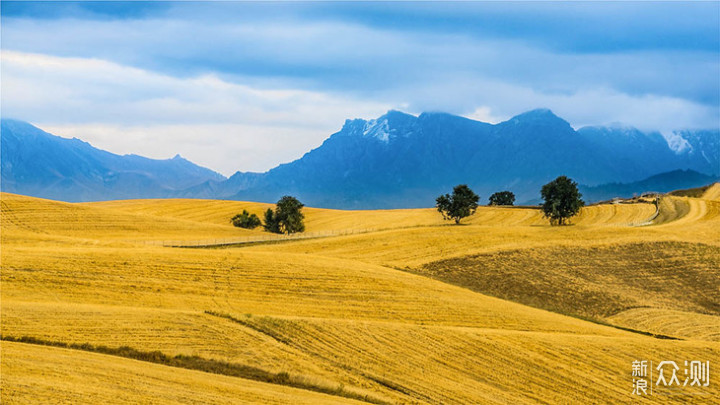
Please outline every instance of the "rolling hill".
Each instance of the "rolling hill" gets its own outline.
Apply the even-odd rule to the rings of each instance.
[[[26,403],[32,399],[119,403],[192,401],[266,403],[508,403],[566,402],[583,403],[632,403],[632,360],[720,360],[718,274],[720,202],[712,199],[716,185],[701,198],[665,196],[656,217],[654,204],[606,204],[587,207],[566,227],[550,227],[537,209],[482,207],[461,226],[447,225],[434,210],[346,211],[306,208],[308,233],[371,228],[360,234],[206,249],[169,248],[146,242],[171,238],[264,237],[263,232],[232,228],[228,219],[240,209],[262,212],[266,204],[212,200],[136,200],[73,204],[3,193],[2,200],[2,371],[2,403]],[[718,385],[711,386],[664,397],[669,404],[718,397]],[[650,226],[636,226],[654,217]]]
[[[695,188],[708,185],[718,180],[718,176],[710,176],[691,170],[676,170],[668,172],[661,173],[640,181],[629,183],[613,183],[605,184],[593,187],[583,186],[579,187],[584,199],[588,201],[603,201],[618,197],[623,197],[627,198],[636,195],[640,195],[647,192],[666,193],[674,190]]]

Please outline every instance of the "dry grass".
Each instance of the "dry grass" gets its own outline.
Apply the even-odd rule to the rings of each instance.
[[[39,339],[117,347],[125,345],[147,351],[161,351],[171,356],[178,355],[196,356],[222,361],[245,364],[275,373],[287,372],[297,376],[303,376],[330,384],[338,378],[337,373],[330,373],[315,364],[313,358],[279,344],[261,333],[229,322],[221,322],[201,312],[103,305],[6,301],[3,305],[3,327],[15,336],[33,336]]]
[[[685,356],[720,360],[720,345],[706,342],[687,342],[660,340],[627,333],[615,337],[473,328],[363,322],[344,322],[336,320],[298,320],[267,317],[253,317],[244,319],[289,346],[303,351],[322,361],[380,383],[386,388],[385,393],[399,402],[448,403],[576,403],[630,403],[632,399],[627,392],[630,364],[637,358],[658,359]],[[687,401],[687,397],[669,399],[670,403]],[[717,396],[719,392],[716,387],[704,394]]]
[[[118,211],[136,214],[149,215],[216,225],[228,225],[230,219],[236,214],[246,210],[263,218],[264,211],[275,204],[252,203],[233,201],[168,199],[166,200],[132,200],[89,203],[84,205],[91,207],[108,208]],[[435,215],[435,211],[430,209],[422,210],[384,210],[362,211],[346,211],[306,207],[303,211],[306,216],[306,232],[319,232],[333,230],[346,230],[353,229],[358,230],[442,224],[442,219]]]
[[[587,247],[553,247],[516,250],[452,259],[430,263],[416,269],[418,273],[493,296],[553,311],[598,319],[613,315],[630,308],[643,306],[690,311],[720,316],[720,247],[706,245],[671,242],[656,242]]]
[[[129,200],[88,203],[79,205],[96,208],[102,208],[134,214],[148,215],[216,225],[228,225],[231,217],[245,209],[261,217],[266,209],[273,206],[272,204],[253,203],[234,201],[168,199],[166,200]],[[438,226],[450,223],[443,220],[436,210],[431,208],[424,209],[366,210],[346,211],[308,207],[304,209],[307,232],[318,232],[336,230],[390,229],[423,226]],[[541,225],[547,223],[539,209],[515,207],[516,208],[481,206],[473,217],[462,220],[464,224],[476,224],[505,226],[518,225]],[[573,222],[577,223],[608,224],[625,224],[639,219],[644,220],[653,215],[654,207],[640,204],[631,206],[605,205],[587,207]]]
[[[231,227],[228,218],[243,209],[259,213],[268,205],[237,202],[190,200],[145,200],[72,205],[2,193],[2,334],[81,344],[118,346],[248,365],[321,386],[334,387],[396,403],[533,403],[538,402],[631,403],[631,360],[720,360],[715,316],[697,314],[716,312],[717,268],[712,266],[720,248],[720,201],[668,197],[661,226],[631,227],[654,215],[652,204],[605,205],[586,207],[570,227],[550,227],[536,209],[483,207],[462,226],[445,225],[435,210],[347,211],[307,209],[308,231],[390,228],[382,232],[221,250],[174,249],[138,244],[131,240],[193,240],[263,234]],[[348,399],[249,380],[168,367],[105,355],[18,343],[2,342],[2,402],[160,403],[173,402],[341,403]],[[685,342],[655,339],[520,304],[566,311],[574,301],[582,314],[605,315],[630,306],[654,306],[620,313],[608,319],[618,325],[686,338]],[[441,268],[441,262],[451,274],[462,274],[458,266],[485,273],[484,288],[468,287],[521,302],[507,301],[405,270]],[[715,384],[693,397],[671,396],[669,403],[720,395]]]
[[[233,227],[229,221],[224,225],[153,216],[140,213],[131,213],[96,207],[91,207],[81,204],[73,204],[2,193],[1,198],[2,205],[3,243],[15,243],[27,246],[36,243],[61,243],[75,246],[79,244],[115,244],[121,242],[199,238],[223,238],[253,235],[260,232]]]
[[[482,212],[473,217],[470,225],[456,226],[449,225],[430,228],[400,229],[328,239],[301,241],[286,245],[254,246],[244,251],[285,252],[312,254],[355,260],[397,268],[414,268],[439,260],[507,250],[559,246],[592,246],[625,243],[641,243],[651,241],[682,241],[720,246],[720,202],[672,197],[662,199],[672,211],[664,216],[669,219],[661,221],[664,225],[639,227],[627,225],[644,222],[654,214],[655,208],[653,204],[616,204],[585,207],[581,215],[573,220],[576,225],[561,227],[550,226],[537,211],[531,210],[538,217],[516,222],[524,209],[492,208],[515,220],[499,223],[481,222]],[[688,206],[687,212],[683,216],[676,215],[675,204]],[[661,212],[666,209],[663,204]]]
[[[705,191],[702,197],[703,199],[712,200],[720,200],[720,183],[714,183]]]
[[[146,404],[207,403],[221,404],[252,403],[282,404],[293,403],[317,404],[362,403],[350,399],[272,384],[245,380],[214,374],[210,379],[207,373],[170,367],[111,356],[74,350],[2,341],[0,345],[2,352],[2,374],[0,400],[5,404],[50,403]]]
[[[666,194],[673,196],[684,197],[702,198],[708,189],[713,186],[714,183],[703,186],[692,188],[676,190],[672,191]]]
[[[607,318],[607,321],[613,324],[646,331],[657,334],[666,334],[686,339],[696,339],[720,342],[720,316],[673,310],[669,309],[649,308],[637,308],[628,310]]]
[[[270,253],[246,253],[241,250],[181,250],[164,248],[130,249],[87,248],[70,253],[64,249],[46,250],[39,257],[34,250],[8,246],[3,249],[3,303],[18,301],[79,303],[195,311],[213,310],[269,315],[436,323],[449,325],[593,333],[601,333],[594,326],[495,298],[482,296],[461,288],[379,266],[317,256],[291,255],[280,257]]]

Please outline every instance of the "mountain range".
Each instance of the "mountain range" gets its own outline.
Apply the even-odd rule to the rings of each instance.
[[[224,181],[225,177],[213,171],[198,166],[178,156],[165,160],[156,160],[134,155],[118,155],[98,149],[76,138],[68,139],[49,134],[25,122],[3,119],[0,123],[0,146],[1,186],[2,191],[72,202],[138,198],[161,198],[205,181]]]
[[[669,172],[661,173],[640,181],[628,183],[609,183],[591,187],[589,186],[580,185],[579,189],[586,201],[596,202],[608,200],[617,196],[628,197],[645,193],[666,193],[671,191],[695,188],[713,183],[719,180],[718,176],[710,176],[691,170],[674,170]]]
[[[216,198],[272,202],[287,194],[296,196],[307,205],[331,208],[360,209],[433,207],[435,197],[450,190],[455,184],[466,183],[486,201],[491,193],[501,190],[512,190],[520,203],[538,203],[540,186],[559,175],[566,175],[580,182],[589,202],[646,191],[646,186],[658,191],[678,185],[682,188],[700,186],[720,177],[720,130],[683,130],[664,136],[658,132],[644,132],[624,126],[571,128],[570,124],[545,108],[521,114],[499,124],[491,124],[443,113],[425,113],[415,116],[393,110],[373,120],[347,120],[341,129],[299,159],[276,167],[264,173],[236,173],[229,178],[178,157],[166,160],[153,160],[134,155],[120,156],[97,149],[80,140],[56,137],[26,123],[12,120],[2,120],[2,190],[17,193],[70,201],[82,201],[124,198]]]

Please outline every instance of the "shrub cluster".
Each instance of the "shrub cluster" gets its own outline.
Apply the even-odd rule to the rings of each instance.
[[[243,210],[243,212],[234,216],[231,220],[234,226],[247,229],[253,229],[261,225],[261,221],[256,214],[250,214],[247,210]]]

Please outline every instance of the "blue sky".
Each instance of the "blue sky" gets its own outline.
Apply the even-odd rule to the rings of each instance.
[[[718,128],[720,124],[720,3],[576,2],[459,2],[455,3],[303,2],[127,2],[2,2],[2,115],[26,120],[60,136],[76,136],[115,153],[136,153],[166,159],[177,153],[228,175],[237,170],[262,171],[300,156],[339,129],[346,118],[374,118],[393,108],[409,112],[444,111],[495,123],[532,108],[548,107],[575,126],[620,123],[667,134],[682,128]]]

